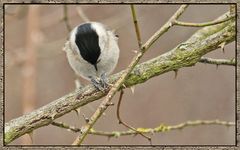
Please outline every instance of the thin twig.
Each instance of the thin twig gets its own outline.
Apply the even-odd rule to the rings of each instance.
[[[139,28],[136,14],[135,10],[134,5],[131,5],[131,10],[134,24],[135,28],[135,30],[137,38],[139,49],[140,50],[141,50],[142,44],[140,32]]]
[[[128,77],[130,73],[137,64],[144,54],[155,41],[172,26],[172,21],[175,20],[180,17],[180,16],[184,11],[187,7],[189,5],[182,5],[173,16],[169,19],[167,23],[156,32],[143,46],[141,51],[139,51],[135,57],[132,60],[130,64],[120,77],[115,83],[110,90],[106,97],[99,106],[96,111],[92,116],[90,120],[86,125],[82,127],[82,134],[77,137],[73,143],[73,145],[80,145],[83,141],[90,130],[97,120],[103,113],[107,108],[108,107],[107,104],[110,103],[111,100],[116,93],[120,88],[124,82]]]
[[[174,21],[178,19],[186,9],[189,6],[187,5],[182,5],[169,20],[157,31],[155,32],[153,36],[151,36],[149,40],[142,46],[142,49],[147,49],[161,36],[166,32],[167,32],[169,28],[170,28],[174,25]]]
[[[227,60],[229,59],[216,59],[204,57],[200,57],[202,58],[198,61],[201,63],[213,64],[218,65],[225,65],[232,66],[236,66],[236,62],[235,59]]]
[[[139,131],[135,128],[129,125],[123,121],[122,120],[120,116],[120,107],[122,99],[122,97],[124,93],[124,92],[121,88],[120,93],[119,100],[117,106],[117,116],[119,123],[120,124],[121,124],[130,129],[131,130],[135,131],[137,135],[138,134],[139,134],[148,139],[148,142],[149,140],[151,144],[151,137],[145,135],[141,132]]]
[[[167,132],[175,130],[181,130],[187,127],[192,127],[204,125],[220,125],[228,127],[232,126],[236,126],[234,122],[221,121],[217,119],[215,120],[201,120],[189,121],[175,125],[169,125],[161,124],[158,126],[154,128],[137,128],[137,131],[132,130],[122,131],[114,131],[110,132],[102,131],[98,131],[92,128],[91,129],[89,132],[89,134],[101,136],[113,137],[117,137],[115,138],[122,136],[135,135],[139,133],[137,132],[141,132],[143,134],[147,134],[147,133],[151,134],[154,133]],[[51,123],[53,124],[51,125],[56,126],[60,128],[66,129],[69,131],[76,132],[81,132],[81,129],[73,126],[67,125],[68,124],[61,122],[57,122],[55,121]]]
[[[227,17],[220,20],[218,20],[202,23],[196,23],[184,22],[176,20],[174,21],[174,25],[182,26],[195,27],[202,27],[214,25],[222,23],[227,21],[235,17],[235,15],[234,15]]]
[[[84,12],[81,7],[77,7],[76,9],[78,14],[84,22],[89,22],[90,20],[86,14]]]
[[[63,13],[64,17],[63,15],[63,20],[65,23],[66,27],[69,33],[72,29],[69,22],[68,15],[68,10],[67,5],[63,5]]]
[[[139,49],[139,51],[141,51],[141,47],[142,45],[140,32],[137,20],[137,18],[134,6],[135,5],[131,5],[131,8],[133,20],[135,26],[135,30],[137,38]],[[117,110],[117,117],[119,121],[119,124],[121,124],[128,128],[137,132],[137,130],[133,127],[129,125],[121,119],[120,114],[120,107],[122,99],[122,97],[124,93],[124,92],[121,88],[120,92],[120,96],[118,101]],[[140,132],[139,133],[139,134],[146,138],[151,144],[151,138],[145,135]]]
[[[60,128],[66,129],[70,131],[76,132],[80,132],[82,130],[79,128],[77,128],[73,126],[71,126],[65,123],[61,122],[53,121],[51,124],[54,126],[56,126]]]

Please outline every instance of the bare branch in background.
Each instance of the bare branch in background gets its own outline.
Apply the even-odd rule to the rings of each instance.
[[[7,51],[9,52],[5,54],[5,58],[6,62],[5,67],[6,70],[11,68],[15,66],[22,66],[24,63],[26,58],[25,58],[26,56],[22,50],[15,50],[18,52],[12,51]]]
[[[89,22],[90,20],[86,14],[84,12],[80,6],[79,5],[76,9],[78,14],[84,22]]]
[[[69,22],[68,15],[68,9],[67,5],[63,5],[63,20],[65,23],[66,27],[69,33],[71,31],[72,29]]]

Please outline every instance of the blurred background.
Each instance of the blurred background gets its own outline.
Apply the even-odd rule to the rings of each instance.
[[[68,37],[69,32],[64,21],[64,6],[67,10],[69,23],[71,28],[87,20],[100,22],[115,30],[119,36],[120,58],[114,73],[118,72],[127,67],[134,55],[133,51],[138,49],[134,26],[129,5],[66,5],[12,5],[5,5],[5,104],[5,122],[32,111],[53,101],[75,90],[75,74],[68,64],[65,53],[62,49]],[[125,90],[121,107],[121,115],[124,121],[135,127],[156,127],[161,124],[174,125],[191,120],[211,120],[218,119],[226,121],[235,121],[235,68],[230,66],[218,66],[198,63],[196,66],[179,69],[177,78],[174,80],[174,72],[169,72],[153,78],[142,84],[136,86],[134,95],[130,89]],[[152,144],[162,145],[226,145],[235,144],[235,127],[229,127],[213,125],[190,127],[181,130],[152,134]],[[135,5],[143,43],[154,33],[170,18],[180,5]],[[149,60],[170,50],[180,43],[188,39],[199,28],[177,27],[172,28],[157,41],[145,55],[141,62]],[[33,134],[33,145],[68,145],[72,143],[78,134],[50,125],[35,130]],[[211,21],[229,10],[229,5],[190,5],[179,20],[191,22],[202,22]],[[101,136],[88,135],[83,144],[96,145],[122,145],[126,144],[137,145],[149,145],[148,141],[140,136],[127,136],[109,139]],[[116,113],[116,105],[106,110],[105,115],[100,118],[94,126],[95,130],[108,131],[123,131],[128,130],[123,126],[118,124]],[[206,55],[212,58],[225,58],[230,59],[235,57],[235,41],[225,46],[225,54],[219,49]],[[74,111],[56,120],[80,128],[85,122],[81,113],[78,117]],[[102,100],[98,100],[87,106],[82,107],[81,112],[89,118]],[[23,136],[10,144],[29,144],[29,136]],[[116,104],[119,94],[117,94],[112,101]],[[83,85],[89,83],[82,80]]]

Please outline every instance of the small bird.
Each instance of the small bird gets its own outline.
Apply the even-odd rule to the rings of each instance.
[[[75,72],[78,75],[82,77],[87,80],[90,80],[93,84],[98,90],[104,90],[108,86],[108,82],[107,78],[112,71],[113,71],[117,64],[119,56],[118,37],[114,32],[110,30],[104,25],[100,23],[96,22],[87,22],[77,26],[71,31],[69,39],[69,49],[65,50],[67,54],[68,61],[71,67]]]

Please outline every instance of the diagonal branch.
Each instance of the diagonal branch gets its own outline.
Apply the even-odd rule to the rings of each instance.
[[[106,97],[102,102],[90,119],[90,120],[86,125],[82,127],[82,132],[76,139],[73,144],[74,145],[80,145],[83,141],[88,133],[92,127],[103,113],[108,107],[108,105],[106,104],[110,103],[113,97],[123,84],[130,74],[134,68],[143,56],[145,53],[156,40],[162,35],[167,32],[167,31],[172,25],[172,21],[178,19],[187,7],[189,5],[182,5],[176,12],[169,20],[166,24],[165,24],[143,45],[141,49],[132,60],[130,64],[120,77],[114,84],[111,88]]]
[[[207,53],[219,48],[219,45],[224,42],[227,44],[234,41],[236,33],[235,32],[235,21],[236,20],[232,19],[228,21],[214,26],[210,26],[203,28],[199,30],[195,33],[186,41],[170,51],[157,57],[136,66],[130,74],[124,84],[127,88],[137,84],[143,83],[151,78],[167,72],[186,67],[192,66],[198,62],[201,57]],[[5,123],[4,140],[5,144],[9,143],[21,136],[34,130],[41,127],[46,126],[52,123],[52,121],[66,114],[75,109],[83,106],[91,102],[99,99],[106,95],[108,91],[102,92],[103,91],[98,91],[91,85],[87,85],[87,86],[77,91],[72,92],[42,107],[28,114],[24,115]],[[120,72],[111,76],[110,83],[115,83],[116,81],[125,71]],[[76,100],[77,95],[81,95],[79,100]],[[226,17],[225,13],[220,19]]]

